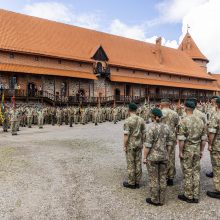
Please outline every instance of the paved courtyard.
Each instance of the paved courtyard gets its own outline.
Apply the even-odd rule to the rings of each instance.
[[[0,219],[51,219],[55,220],[76,219],[118,219],[122,220],[139,219],[162,219],[166,220],[173,219],[220,219],[220,202],[216,200],[206,197],[205,191],[212,188],[212,181],[205,177],[205,172],[211,169],[209,156],[207,151],[201,162],[202,166],[201,174],[202,178],[201,195],[201,202],[198,204],[186,204],[177,200],[177,196],[180,191],[182,178],[178,157],[177,160],[177,171],[176,186],[167,189],[167,203],[162,207],[153,207],[144,203],[148,194],[147,185],[147,172],[145,167],[143,167],[143,177],[142,188],[135,190],[124,189],[121,184],[126,176],[126,163],[124,154],[122,150],[123,133],[122,132],[123,122],[116,125],[109,123],[102,124],[96,127],[91,124],[83,126],[79,125],[70,128],[66,126],[57,127],[47,126],[41,131],[37,127],[30,129],[26,128],[22,128],[18,136],[13,136],[9,133],[0,133]]]

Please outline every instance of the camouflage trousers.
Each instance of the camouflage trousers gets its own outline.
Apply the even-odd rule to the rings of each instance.
[[[213,179],[214,190],[217,192],[220,192],[220,151],[212,151],[211,154],[211,160],[213,171],[214,176]]]
[[[139,184],[141,178],[142,172],[142,150],[141,148],[137,148],[135,149],[128,149],[128,151],[126,153],[127,166],[128,178],[128,183],[132,185]]]
[[[38,118],[38,126],[39,128],[43,128],[44,121],[44,117],[40,116]]]
[[[184,181],[183,185],[184,184],[183,188],[184,194],[187,198],[192,199],[199,199],[200,191],[200,156],[199,152],[195,151],[191,150],[193,151],[184,151],[183,155],[183,159],[181,159],[181,164],[183,175]]]
[[[12,135],[17,135],[17,121],[12,121],[11,124],[11,131]]]
[[[168,149],[168,154],[169,158],[168,163],[167,175],[167,179],[174,179],[176,173],[175,162],[175,152],[176,144],[172,146],[169,146]]]
[[[33,118],[29,116],[27,118],[27,124],[28,128],[31,128],[32,124],[32,122]]]
[[[152,202],[164,204],[165,202],[166,191],[167,185],[167,171],[168,163],[167,161],[159,162],[151,161],[147,161],[147,166],[149,181],[150,195]]]

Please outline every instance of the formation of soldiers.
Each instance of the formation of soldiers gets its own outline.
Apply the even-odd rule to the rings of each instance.
[[[196,99],[187,100],[182,105],[172,104],[167,98],[158,103],[147,103],[138,107],[132,103],[127,107],[123,106],[113,107],[63,107],[21,106],[17,108],[6,108],[0,118],[5,133],[10,127],[12,135],[16,135],[21,127],[27,127],[38,126],[41,130],[44,125],[48,124],[52,126],[65,124],[71,127],[75,124],[82,124],[93,123],[96,125],[109,121],[115,124],[120,121],[125,119],[124,130],[124,150],[126,154],[128,169],[128,181],[123,183],[124,187],[135,189],[140,187],[140,183],[142,172],[142,163],[146,164],[149,178],[150,197],[146,199],[146,202],[157,206],[165,204],[166,186],[173,186],[176,172],[175,165],[175,155],[177,146],[179,146],[179,156],[184,179],[183,189],[183,193],[178,196],[179,199],[189,203],[198,203],[200,196],[200,160],[203,155],[204,149],[207,144],[210,152],[213,172],[206,174],[213,179],[214,190],[206,192],[209,197],[220,199],[220,97],[213,97],[210,102],[198,103]]]
[[[140,187],[140,183],[142,172],[142,163],[146,164],[148,172],[148,178],[150,197],[146,199],[146,202],[152,205],[159,206],[163,205],[165,201],[166,190],[167,186],[173,186],[176,172],[175,167],[175,151],[179,145],[179,155],[183,176],[183,193],[178,195],[179,200],[189,203],[198,203],[200,198],[200,161],[204,153],[205,145],[210,152],[213,172],[205,174],[209,177],[213,178],[213,191],[207,191],[207,196],[220,200],[220,98],[214,95],[209,103],[198,103],[195,98],[186,100],[181,106],[173,105],[168,99],[164,99],[148,111],[148,115],[144,117],[140,114],[140,110],[133,102],[129,106],[129,117],[125,120],[124,127],[124,150],[126,155],[128,176],[128,181],[123,182],[124,187],[132,189],[136,189]]]
[[[26,127],[31,128],[35,125],[42,129],[44,125],[52,125],[52,126],[56,125],[60,126],[64,124],[71,127],[75,124],[80,124],[84,125],[89,123],[93,123],[96,125],[109,121],[115,124],[119,121],[123,120],[128,117],[128,108],[124,106],[112,107],[63,107],[65,108],[57,107],[49,107],[33,106],[35,107],[27,106],[21,106],[17,108],[10,107],[12,108],[6,108],[2,116],[1,121],[3,127],[3,131],[6,132],[11,128],[12,135],[17,135],[17,130],[18,132],[20,127]]]

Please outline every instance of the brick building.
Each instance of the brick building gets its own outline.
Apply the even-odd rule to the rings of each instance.
[[[187,33],[183,41],[178,49],[174,49],[162,46],[160,37],[154,44],[148,43],[77,27],[3,10],[0,10],[0,81],[1,87],[5,89],[6,98],[14,95],[18,98],[26,100],[37,98],[53,103],[59,100],[74,104],[78,102],[80,97],[86,103],[95,103],[100,101],[103,103],[115,101],[118,102],[127,102],[132,100],[139,102],[145,99],[158,99],[164,97],[169,97],[172,99],[182,99],[193,95],[203,99],[207,98],[220,90],[217,84],[215,77],[207,72],[207,67],[208,59],[204,56],[196,45],[189,33]]]

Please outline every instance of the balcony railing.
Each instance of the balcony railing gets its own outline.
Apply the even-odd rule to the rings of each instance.
[[[145,101],[146,100],[152,100],[156,101],[161,99],[164,98],[168,98],[172,100],[179,100],[179,99],[183,100],[191,97],[195,97],[199,100],[204,101],[206,101],[211,98],[212,94],[186,94],[179,96],[179,94],[167,94],[163,93],[154,94],[150,94],[147,96],[123,96],[119,95],[104,97],[98,97],[76,96],[72,96],[66,97],[52,94],[46,91],[38,91],[30,92],[23,90],[6,89],[2,90],[1,88],[0,93],[1,96],[4,93],[5,98],[9,98],[13,96],[21,98],[32,99],[40,99],[47,100],[56,104],[56,103],[63,104],[77,104],[81,103],[86,105],[87,104],[104,104],[116,102],[117,103],[126,103],[133,102],[140,103]]]

